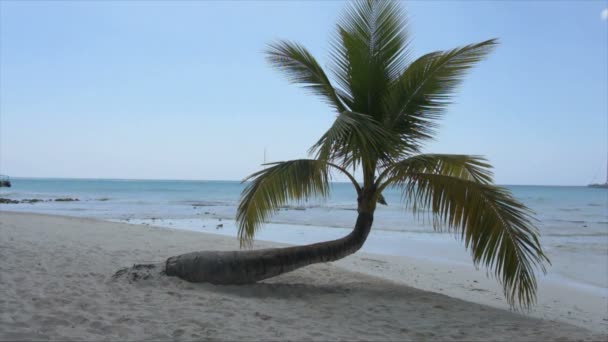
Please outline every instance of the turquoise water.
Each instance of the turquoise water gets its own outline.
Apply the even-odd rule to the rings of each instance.
[[[89,209],[104,217],[124,217],[143,218],[158,214],[159,206],[164,216],[174,218],[190,217],[193,205],[204,207],[217,207],[218,214],[233,217],[243,186],[239,181],[116,180],[47,179],[12,178],[13,188],[0,188],[0,196],[11,199],[74,197],[79,198],[81,202],[39,203],[31,205],[10,205],[13,210],[17,207],[68,214]],[[513,195],[534,211],[542,231],[549,235],[582,236],[602,236],[608,234],[608,190],[582,187],[521,186],[507,186]],[[351,227],[353,214],[343,213],[353,211],[356,207],[354,190],[349,183],[333,183],[330,199],[318,200],[285,206],[288,211],[306,212],[307,220],[296,213],[287,215],[279,214],[275,221],[306,222],[326,226]],[[375,223],[377,228],[389,230],[418,230],[422,227],[402,205],[400,192],[389,188],[384,194],[389,206],[379,206],[379,218]],[[335,215],[326,215],[333,212],[339,213]]]
[[[13,188],[0,188],[0,197],[15,199],[77,197],[79,202],[47,202],[31,204],[0,204],[1,210],[24,211],[119,220],[150,219],[187,219],[200,217],[205,213],[215,218],[233,219],[243,185],[234,181],[112,180],[50,179],[12,178]],[[583,187],[523,186],[507,186],[513,195],[534,211],[541,234],[541,242],[553,260],[553,268],[570,278],[580,280],[604,288],[608,287],[608,190]],[[348,183],[333,183],[330,199],[290,204],[278,212],[271,221],[275,223],[327,229],[352,227],[356,217],[356,202],[353,187]],[[445,233],[434,233],[429,224],[415,218],[410,211],[401,204],[400,192],[389,188],[384,194],[389,206],[379,206],[375,218],[373,230],[393,234],[400,233],[432,240],[433,235],[445,235]]]

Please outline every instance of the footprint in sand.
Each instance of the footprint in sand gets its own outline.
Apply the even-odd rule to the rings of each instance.
[[[172,336],[174,338],[181,337],[185,332],[185,330],[181,329],[177,329],[173,331]]]

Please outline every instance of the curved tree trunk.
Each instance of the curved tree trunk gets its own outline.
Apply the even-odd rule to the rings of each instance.
[[[360,210],[354,230],[348,235],[340,239],[324,242],[301,246],[244,251],[214,251],[190,253],[168,258],[165,265],[165,271],[168,276],[175,276],[193,282],[206,282],[216,284],[243,284],[252,283],[316,263],[334,261],[345,257],[359,250],[367,238],[373,222],[373,209],[364,211]]]

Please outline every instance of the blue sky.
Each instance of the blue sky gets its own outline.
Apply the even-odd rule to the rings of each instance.
[[[1,1],[0,6],[0,173],[14,176],[164,179],[241,179],[259,168],[266,147],[269,161],[305,157],[307,150],[329,126],[336,115],[318,99],[292,84],[265,63],[262,52],[266,43],[282,38],[301,42],[325,65],[331,35],[344,2],[169,2]],[[409,15],[415,55],[497,37],[502,43],[490,57],[471,72],[446,115],[436,140],[425,146],[428,152],[482,154],[495,166],[496,181],[501,184],[546,184],[573,185],[604,180],[608,145],[608,22],[601,14],[608,6],[606,1],[511,2],[507,1],[417,1],[404,3]]]

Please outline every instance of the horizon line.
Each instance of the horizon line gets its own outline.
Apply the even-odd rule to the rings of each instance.
[[[236,182],[243,183],[243,180],[225,179],[194,179],[148,178],[124,178],[90,177],[41,177],[19,176],[10,176],[10,178],[17,179],[26,179],[49,180],[96,180],[119,181],[171,181],[194,182]],[[533,186],[556,187],[587,187],[587,184],[570,184],[566,185],[548,184],[494,184],[501,186]],[[349,181],[332,181],[329,183],[352,183]]]

